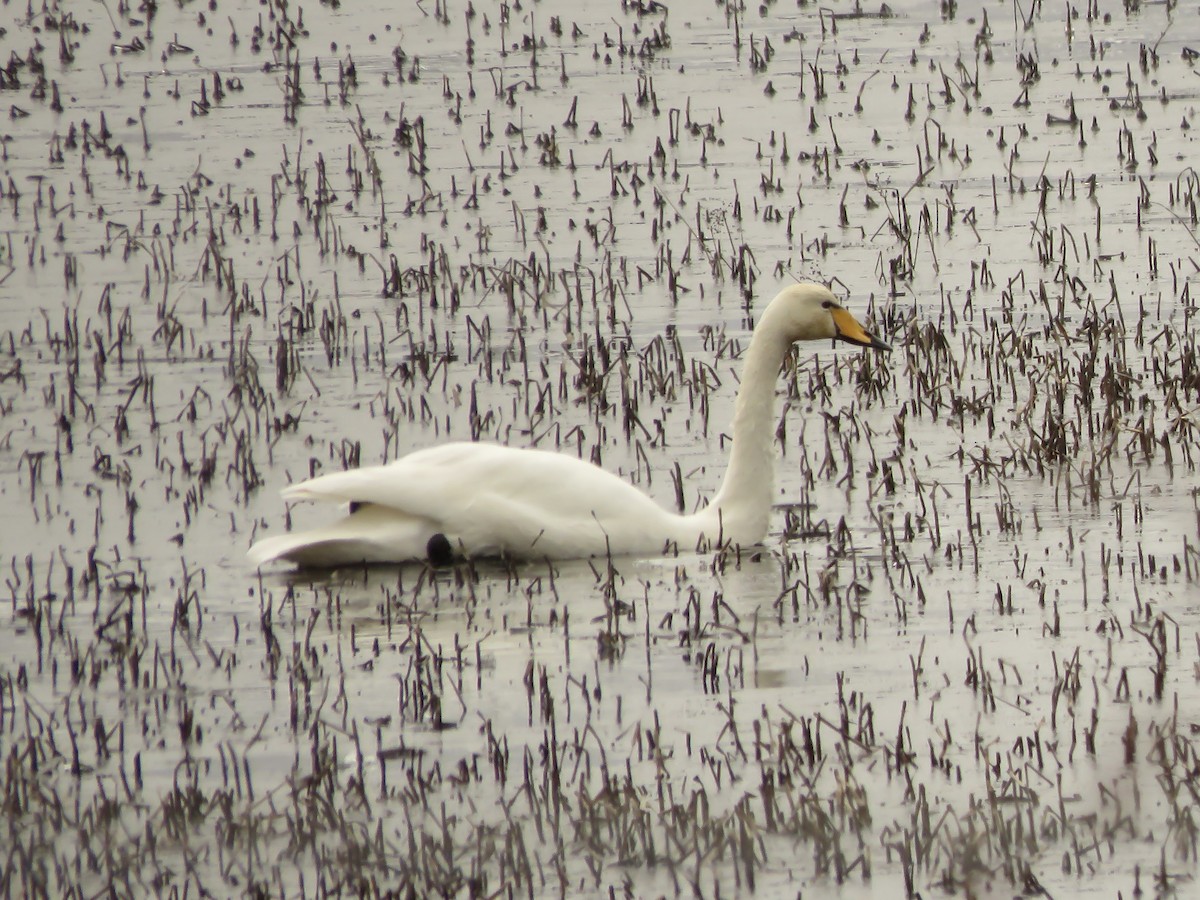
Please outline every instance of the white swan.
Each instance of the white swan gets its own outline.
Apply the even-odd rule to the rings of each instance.
[[[255,543],[247,555],[255,565],[282,558],[306,567],[427,560],[439,565],[456,556],[569,559],[609,555],[653,555],[706,548],[726,543],[751,546],[766,537],[773,492],[775,387],[788,346],[797,341],[831,339],[887,351],[890,347],[866,331],[825,286],[797,284],[783,289],[766,308],[748,346],[732,427],[732,451],[722,487],[710,504],[694,514],[680,515],[664,510],[634,486],[587,461],[550,451],[465,442],[452,443],[414,452],[390,464],[331,473],[285,488],[284,500],[318,500],[350,502],[350,514],[328,527],[270,537]]]

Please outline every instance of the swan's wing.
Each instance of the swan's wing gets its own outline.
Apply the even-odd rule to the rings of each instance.
[[[625,515],[637,509],[658,508],[644,493],[616,476],[588,462],[550,451],[511,448],[499,445],[459,442],[417,451],[385,466],[366,467],[327,474],[289,487],[281,493],[289,501],[305,499],[377,504],[440,522],[482,496],[566,518],[586,513],[602,517]]]
[[[546,451],[516,449],[492,444],[452,443],[416,452],[388,465],[331,473],[285,489],[284,498],[345,501],[378,505],[429,523],[470,555],[504,552],[525,556],[581,556],[661,550],[664,541],[676,539],[672,524],[676,519],[632,485],[596,466],[566,455]]]

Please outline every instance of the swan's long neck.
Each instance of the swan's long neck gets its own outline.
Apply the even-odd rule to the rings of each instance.
[[[721,488],[706,513],[720,515],[721,538],[743,544],[751,544],[762,540],[767,532],[774,485],[775,388],[789,343],[776,328],[768,327],[764,320],[754,332],[746,356],[732,424],[732,449],[728,468]]]

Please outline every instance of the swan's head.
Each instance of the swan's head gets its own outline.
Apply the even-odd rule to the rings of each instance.
[[[891,350],[890,346],[873,335],[849,312],[843,307],[831,291],[823,285],[812,283],[801,283],[786,287],[771,301],[764,314],[762,324],[776,331],[789,342],[817,340],[838,340],[879,350]]]

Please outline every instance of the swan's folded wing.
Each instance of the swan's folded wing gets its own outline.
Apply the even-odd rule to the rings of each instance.
[[[481,489],[496,489],[497,482],[513,487],[516,482],[527,481],[536,467],[536,459],[527,459],[533,451],[520,451],[496,445],[459,442],[447,444],[415,452],[387,465],[365,467],[326,474],[285,488],[281,493],[285,500],[318,500],[375,504],[434,521],[440,521],[451,511],[466,505]]]
[[[453,510],[465,508],[473,499],[488,495],[496,501],[508,499],[531,508],[561,515],[577,515],[582,511],[602,515],[624,513],[651,501],[634,486],[590,463],[556,452],[512,448],[492,444],[459,442],[414,452],[388,465],[367,467],[331,473],[288,487],[282,493],[285,500],[319,500],[377,504],[434,520],[441,520]]]

